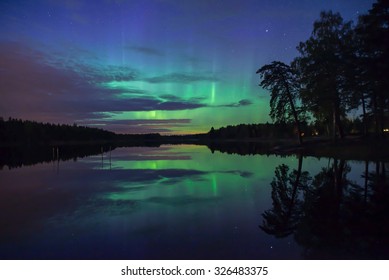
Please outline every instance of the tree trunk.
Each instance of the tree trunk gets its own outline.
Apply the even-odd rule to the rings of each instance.
[[[337,131],[338,131],[340,139],[342,139],[344,138],[344,134],[342,125],[340,119],[339,105],[338,103],[340,102],[334,102],[333,105],[333,133],[334,141],[338,140],[337,139]]]
[[[369,171],[369,161],[365,161],[365,175],[364,186],[365,190],[364,195],[364,199],[365,205],[367,204],[368,192],[368,179],[369,173],[368,175]]]
[[[296,177],[296,179],[293,186],[293,193],[292,191],[291,199],[287,215],[289,221],[294,205],[295,201],[299,183],[302,169],[303,158],[302,154],[299,154],[299,159],[297,172]]]
[[[333,139],[335,143],[337,139],[336,128],[336,115],[335,108],[333,108],[333,125],[332,129]]]
[[[297,113],[295,109],[294,104],[290,96],[289,97],[289,102],[290,100],[292,110],[292,114],[293,114],[297,129],[299,144],[301,145],[303,142],[302,137],[302,133],[300,125],[298,118]]]
[[[363,119],[363,132],[364,136],[367,136],[368,135],[367,118],[366,113],[366,109],[365,98],[364,93],[362,93],[361,98],[362,107]]]
[[[379,136],[379,121],[378,110],[377,101],[377,97],[375,93],[373,93],[372,102],[373,100],[373,110],[374,120],[375,134],[378,139]]]
[[[290,91],[289,86],[286,82],[284,77],[284,81],[288,97],[289,102],[291,106],[292,112],[297,129],[299,144],[301,145],[303,142],[302,138],[302,134],[300,124],[298,118],[298,117],[294,104]]]
[[[336,120],[337,124],[337,128],[339,132],[339,135],[341,139],[344,139],[344,132],[342,124],[340,118],[339,108],[337,108],[337,112],[336,116],[337,118]]]
[[[333,170],[333,178],[334,182],[333,187],[333,192],[332,194],[334,198],[334,205],[332,205],[333,209],[334,217],[336,223],[339,222],[340,214],[340,209],[343,193],[343,175],[345,163],[345,161],[341,159],[338,165],[338,161],[335,157],[334,159]]]
[[[379,97],[379,104],[380,104],[379,108],[379,112],[380,130],[380,134],[381,138],[385,138],[384,129],[384,102],[382,94],[380,94]]]

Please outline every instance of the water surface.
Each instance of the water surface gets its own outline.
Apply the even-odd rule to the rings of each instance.
[[[56,151],[52,161],[10,169],[5,164],[0,172],[0,259],[302,259],[306,258],[325,259],[388,258],[388,200],[387,163],[370,161],[360,162],[335,159],[292,156],[284,157],[273,155],[240,155],[212,152],[204,146],[186,145],[166,146],[157,147],[136,147],[118,148],[111,151],[103,149],[101,154],[70,160],[56,160]]]

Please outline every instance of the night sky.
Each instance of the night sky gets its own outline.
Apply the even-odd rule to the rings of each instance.
[[[263,65],[278,60],[288,63],[297,55],[296,47],[300,41],[307,40],[312,30],[313,22],[319,18],[320,11],[330,9],[341,14],[347,20],[356,20],[358,15],[366,13],[372,6],[373,0],[229,0],[174,0],[84,1],[80,0],[62,1],[53,0],[39,1],[1,0],[0,6],[0,116],[5,119],[9,117],[56,123],[78,124],[98,127],[121,133],[140,133],[185,134],[209,131],[211,126],[217,127],[242,123],[256,123],[269,121],[269,94],[259,87],[259,77],[254,72]]]

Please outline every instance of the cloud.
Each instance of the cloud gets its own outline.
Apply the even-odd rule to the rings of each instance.
[[[143,80],[152,83],[188,83],[205,81],[209,81],[213,82],[218,81],[218,78],[211,76],[204,75],[192,73],[171,73],[169,74],[147,78]]]
[[[181,98],[177,96],[170,94],[166,94],[158,96],[162,99],[170,101],[177,101],[181,100]]]
[[[140,53],[145,55],[156,56],[164,56],[164,53],[157,49],[152,48],[143,46],[128,46],[127,49],[132,51]]]
[[[245,106],[252,105],[253,103],[253,102],[247,99],[243,99],[238,102],[238,107],[241,106]]]
[[[178,102],[183,101],[185,100],[180,97],[172,94],[164,94],[159,96],[160,99],[171,102]],[[188,101],[194,103],[200,103],[206,100],[208,98],[200,96],[199,96],[197,97],[192,97],[186,101]]]
[[[166,110],[170,111],[183,110],[194,109],[204,107],[207,105],[198,102],[189,100],[167,101],[162,101],[156,98],[151,97],[150,99],[133,98],[129,99],[128,105],[121,110],[122,107],[118,108],[118,111],[136,111],[159,110]],[[123,109],[128,108],[125,110]]]
[[[246,171],[236,170],[232,170],[228,171],[220,171],[220,173],[230,174],[237,175],[244,178],[249,178],[253,176],[254,174],[254,173]]]
[[[221,105],[215,106],[218,107],[228,107],[235,108],[239,107],[248,106],[253,104],[253,102],[247,99],[243,99],[239,101],[240,102],[234,103]]]
[[[195,109],[203,107],[206,107],[206,105],[200,103],[187,101],[175,102],[172,101],[168,102],[164,102],[160,103],[157,110],[182,110]]]
[[[120,99],[125,99],[142,96],[147,96],[148,91],[146,90],[135,88],[126,88],[122,87],[124,88],[113,88],[115,89],[110,88],[109,90],[116,90],[117,92],[114,96]],[[113,91],[112,93],[114,93]]]
[[[106,123],[122,125],[130,125],[134,126],[143,125],[163,125],[170,124],[168,125],[175,124],[189,124],[191,123],[191,119],[138,119],[120,120],[116,120],[107,119],[103,120],[100,120],[101,123]]]
[[[186,126],[190,126],[192,119],[143,119],[135,120],[137,119],[125,120],[105,119],[101,120],[101,119],[92,120],[86,120],[78,124],[85,125],[103,127],[108,126],[113,129],[117,132],[122,133],[132,133],[136,134],[157,133],[174,133],[177,131],[182,131],[182,128]]]
[[[59,65],[56,67],[62,67],[64,71],[73,71],[77,72],[77,75],[81,77],[90,83],[100,83],[116,81],[133,81],[139,79],[139,73],[134,69],[130,67],[122,66],[111,65],[103,66],[100,65],[96,66],[83,63],[76,62],[71,64],[65,65]]]
[[[194,64],[198,65],[196,64],[206,63],[210,63],[210,61],[203,58],[200,58],[196,56],[188,55],[183,55],[183,59],[193,64]]]
[[[0,111],[3,117],[13,117],[34,118],[38,121],[46,121],[53,120],[66,123],[78,122],[83,119],[94,119],[102,112],[165,110],[189,110],[208,106],[199,98],[185,99],[170,95],[159,96],[148,95],[146,91],[135,88],[124,89],[106,86],[106,83],[117,81],[134,81],[140,79],[138,71],[130,67],[124,66],[106,66],[91,64],[75,59],[67,60],[58,54],[54,55],[46,51],[36,50],[19,43],[10,43],[0,42],[0,91],[2,95],[2,101],[0,105]]]

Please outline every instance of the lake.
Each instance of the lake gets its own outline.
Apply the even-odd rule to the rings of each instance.
[[[159,147],[124,147],[112,149],[102,149],[89,156],[61,158],[61,150],[49,149],[45,152],[51,160],[26,161],[20,160],[18,166],[4,163],[0,172],[0,259],[366,259],[389,259],[389,205],[388,162],[362,161],[294,156],[228,154],[210,150],[206,146],[190,145],[163,145]]]

